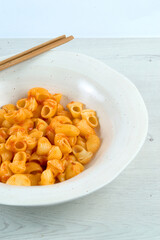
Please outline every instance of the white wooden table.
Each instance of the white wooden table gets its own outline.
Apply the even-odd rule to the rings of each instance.
[[[64,46],[57,48],[57,50],[76,51],[92,56],[104,62],[130,78],[137,87],[142,95],[147,106],[149,114],[149,132],[144,146],[136,158],[119,177],[110,184],[102,189],[86,197],[67,203],[56,206],[31,208],[23,207],[18,207],[0,206],[0,239],[7,240],[41,240],[39,239],[48,240],[52,239],[59,240],[131,240],[160,240],[160,146],[159,142],[160,136],[160,39],[77,39]],[[47,39],[0,39],[0,56],[17,53],[29,48],[46,40]]]

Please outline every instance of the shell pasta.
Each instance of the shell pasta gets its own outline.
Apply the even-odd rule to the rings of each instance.
[[[95,111],[90,109],[84,109],[84,104],[80,102],[75,102],[73,101],[67,104],[66,109],[60,102],[62,97],[62,93],[51,93],[46,89],[37,87],[29,90],[27,97],[18,100],[15,105],[11,103],[5,105],[0,108],[0,182],[12,185],[22,186],[51,185],[62,182],[76,176],[77,175],[84,171],[85,167],[91,160],[100,147],[100,139],[97,135],[95,130],[99,123],[98,118]]]

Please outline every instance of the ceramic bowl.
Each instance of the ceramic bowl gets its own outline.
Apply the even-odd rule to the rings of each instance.
[[[134,158],[139,151],[143,144],[147,133],[148,123],[148,117],[146,108],[143,100],[140,94],[134,85],[125,77],[98,60],[92,58],[84,55],[72,52],[50,51],[46,53],[27,61],[0,72],[0,106],[9,103],[15,103],[20,98],[24,97],[29,89],[35,87],[42,87],[46,88],[51,92],[59,92],[63,94],[62,104],[66,104],[71,101],[79,101],[84,103],[86,107],[96,110],[100,124],[99,132],[101,140],[101,146],[99,150],[92,161],[86,166],[86,170],[77,176],[64,182],[53,185],[45,186],[35,186],[29,187],[11,186],[6,184],[0,183],[0,204],[23,206],[32,206],[56,204],[72,200],[86,195],[100,188],[109,183],[120,174],[123,170]]]

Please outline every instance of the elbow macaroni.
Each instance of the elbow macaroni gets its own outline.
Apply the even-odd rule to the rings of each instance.
[[[67,105],[67,107],[69,110],[73,118],[80,118],[81,117],[82,107],[83,109],[83,104],[79,102],[73,102],[73,101]]]
[[[60,149],[63,154],[68,154],[72,152],[72,149],[69,143],[69,139],[68,138],[65,134],[62,133],[58,133],[55,135],[54,142],[57,147],[58,145]]]
[[[79,145],[75,145],[73,148],[73,153],[79,162],[84,165],[90,162],[91,159],[93,155],[92,152],[90,152],[86,151],[83,147]]]
[[[88,109],[83,109],[84,105],[79,102],[71,102],[67,104],[68,111],[59,103],[63,95],[59,93],[52,94],[43,88],[33,88],[28,91],[28,97],[26,98],[19,99],[16,104],[5,104],[0,110],[0,182],[11,185],[24,186],[49,185],[67,180],[81,173],[84,169],[84,165],[90,162],[92,157],[96,153],[100,146],[100,139],[96,134],[94,129],[99,125],[98,119],[94,110]]]
[[[12,172],[16,174],[20,173],[24,173],[26,169],[26,165],[27,155],[25,152],[20,152],[16,153],[14,157],[12,162],[9,165],[10,168]]]
[[[45,137],[41,137],[40,139],[39,137],[37,148],[37,154],[40,155],[48,155],[49,152],[52,146],[48,139]]]
[[[8,112],[6,113],[11,112],[12,112],[16,110],[16,106],[12,104],[9,104],[5,105],[1,108],[5,110],[5,112]]]
[[[42,185],[50,185],[55,183],[55,179],[53,174],[51,170],[49,169],[47,169],[43,171],[41,175],[41,180],[39,184]]]
[[[90,109],[86,109],[81,112],[82,118],[83,119],[85,119],[86,120],[90,127],[94,128],[98,126],[98,119],[97,119],[95,111],[94,111]]]

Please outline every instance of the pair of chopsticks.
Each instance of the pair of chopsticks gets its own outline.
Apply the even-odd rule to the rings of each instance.
[[[47,51],[53,48],[57,47],[70,41],[75,38],[72,36],[67,37],[64,35],[58,37],[41,44],[25,51],[21,53],[15,55],[11,57],[4,60],[0,61],[0,71],[1,71],[7,68],[15,65],[29,59]]]

